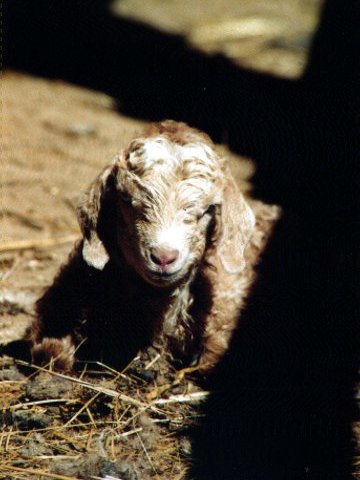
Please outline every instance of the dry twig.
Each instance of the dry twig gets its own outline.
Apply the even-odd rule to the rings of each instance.
[[[66,236],[53,238],[37,239],[25,240],[2,242],[0,244],[0,253],[4,252],[13,251],[26,250],[40,248],[47,248],[64,244],[71,243],[79,239],[79,234],[72,234]]]

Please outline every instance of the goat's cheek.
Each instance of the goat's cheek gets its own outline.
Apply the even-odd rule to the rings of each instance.
[[[203,255],[205,250],[206,244],[205,233],[201,231],[201,234],[198,233],[193,236],[192,243],[192,248],[191,250],[193,254],[194,260],[199,260]]]
[[[149,238],[152,238],[152,233],[144,222],[134,222],[134,225],[129,225],[125,231],[122,234],[123,241],[118,242],[123,252],[127,264],[131,266],[140,273],[146,268],[146,264],[149,253]]]

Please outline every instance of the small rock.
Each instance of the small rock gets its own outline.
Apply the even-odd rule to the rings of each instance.
[[[106,478],[114,478],[124,480],[138,480],[138,476],[131,465],[119,462],[111,462],[108,460],[104,460],[102,466],[100,470],[100,475]]]
[[[151,382],[155,380],[156,374],[154,371],[142,369],[136,372],[137,377],[138,377],[143,380],[150,383]]]
[[[120,461],[112,462],[97,454],[87,454],[73,460],[59,461],[53,466],[52,471],[54,473],[62,475],[78,477],[84,479],[88,479],[94,477],[106,478],[110,479],[114,478],[124,480],[140,480],[134,469],[131,465]]]
[[[28,262],[27,266],[29,270],[33,271],[37,269],[41,266],[41,264],[38,260],[34,259]]]
[[[50,374],[46,373],[40,373],[31,381],[26,385],[25,390],[25,395],[28,399],[33,400],[42,400],[62,398],[72,398],[74,389],[74,384],[70,381],[59,377],[55,377]]]
[[[48,407],[47,408],[47,413],[53,417],[59,417],[61,413],[61,411],[60,407],[56,406],[50,406]]]
[[[52,418],[45,414],[33,413],[35,412],[27,410],[25,411],[18,411],[12,412],[10,419],[10,423],[15,425],[19,430],[28,430],[45,428],[49,426],[52,422]]]
[[[9,365],[2,369],[0,371],[0,381],[12,381],[16,382],[25,380],[25,376],[19,372],[15,365]]]
[[[94,126],[89,124],[81,123],[77,123],[75,124],[69,125],[66,130],[66,134],[70,136],[78,137],[81,136],[91,136],[96,134],[96,130]]]
[[[97,475],[98,477],[99,469],[97,465],[101,457],[96,454],[88,454],[81,457],[76,456],[76,458],[63,460],[64,459],[56,459],[56,464],[55,462],[50,471],[58,475],[64,475],[74,477],[85,478],[87,479]]]
[[[26,445],[19,450],[19,454],[24,457],[33,458],[34,456],[47,455],[53,455],[53,450],[47,446],[44,438],[41,434],[37,433],[26,443]]]

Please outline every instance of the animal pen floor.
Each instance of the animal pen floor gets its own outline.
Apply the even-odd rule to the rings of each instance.
[[[117,372],[99,363],[79,365],[76,375],[67,377],[29,365],[25,360],[13,360],[11,351],[0,359],[0,479],[36,479],[119,478],[129,480],[153,478],[179,480],[184,478],[191,454],[188,430],[199,417],[199,401],[207,396],[190,375],[174,370],[167,361],[166,355],[151,350],[132,362],[125,371]],[[120,115],[110,97],[56,80],[51,81],[16,72],[7,72],[2,79],[2,153],[0,203],[0,345],[12,345],[22,338],[33,316],[33,302],[50,283],[60,264],[64,262],[79,232],[74,211],[77,196],[100,170],[146,123]],[[227,47],[228,56],[241,58],[249,48],[249,39],[245,49],[232,38],[222,41],[210,18],[208,28],[197,26],[187,35],[198,47],[211,52]],[[276,207],[250,200],[257,217],[257,231],[248,253],[250,263],[254,265],[279,212]],[[278,55],[278,62],[271,62],[257,43],[260,37],[253,37],[258,53],[247,60],[257,58],[262,70],[272,68],[289,77],[297,75],[303,62],[303,51],[288,52],[287,61],[281,61],[283,50]],[[230,159],[232,169],[242,189],[250,194],[250,180],[254,167],[250,160],[240,158],[220,146]],[[164,14],[162,28],[176,30],[167,20],[173,16]],[[186,14],[182,18],[185,31]],[[250,267],[246,275],[254,275]],[[185,33],[179,26],[176,32]]]
[[[169,478],[183,478],[190,446],[186,430],[197,418],[197,402],[207,395],[186,376],[170,367],[163,355],[151,350],[141,359],[135,358],[126,371],[116,372],[101,364],[79,365],[78,374],[73,378],[66,378],[53,372],[44,372],[6,356],[2,357],[0,376],[2,421],[0,473],[7,478],[52,478],[94,478],[112,474],[124,479]],[[74,211],[77,194],[86,186],[99,170],[145,124],[121,116],[113,110],[111,99],[101,94],[87,91],[56,81],[49,81],[15,73],[7,73],[3,80],[3,98],[5,106],[2,181],[2,203],[0,260],[1,276],[0,307],[0,343],[11,345],[22,338],[33,315],[33,302],[50,283],[57,269],[66,258],[74,240],[80,237]],[[258,217],[258,228],[249,255],[253,264],[278,213],[277,208],[252,201],[252,205]],[[228,153],[234,172],[243,190],[250,188],[247,180],[252,171],[252,163]]]

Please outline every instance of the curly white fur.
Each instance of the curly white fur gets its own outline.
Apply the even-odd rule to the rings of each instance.
[[[224,160],[218,155],[212,142],[206,135],[181,123],[166,121],[152,126],[141,137],[137,138],[104,169],[83,197],[78,209],[79,221],[84,238],[82,250],[83,258],[89,266],[102,270],[110,262],[119,269],[128,268],[137,273],[139,286],[143,282],[166,298],[159,323],[158,335],[167,337],[183,355],[194,350],[194,342],[198,342],[202,351],[200,363],[212,364],[224,353],[238,318],[244,281],[241,273],[244,267],[244,250],[251,237],[255,222],[253,213],[239,191]],[[137,285],[138,300],[147,304],[146,291]]]

